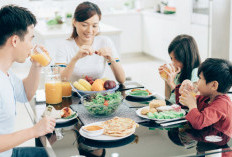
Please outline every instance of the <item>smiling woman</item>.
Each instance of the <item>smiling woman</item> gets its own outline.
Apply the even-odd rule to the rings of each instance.
[[[118,82],[123,83],[125,80],[125,75],[121,65],[119,61],[118,56],[116,49],[110,39],[104,36],[98,35],[99,31],[99,22],[101,19],[101,12],[99,8],[96,4],[89,2],[84,2],[78,5],[74,13],[74,17],[72,22],[73,26],[73,31],[71,37],[67,40],[64,41],[62,45],[58,46],[56,54],[56,64],[63,64],[67,65],[66,67],[61,69],[61,75],[62,79],[75,81],[87,75],[95,79],[101,78],[105,70],[106,62],[110,66],[115,77]]]

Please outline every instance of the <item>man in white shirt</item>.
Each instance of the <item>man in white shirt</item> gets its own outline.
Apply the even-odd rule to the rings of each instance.
[[[34,126],[30,128],[15,132],[14,132],[14,123],[16,112],[16,101],[22,102],[26,102],[32,99],[38,86],[41,67],[38,63],[32,61],[32,65],[29,73],[27,77],[23,80],[18,79],[10,70],[10,68],[14,62],[23,63],[29,57],[30,51],[33,47],[32,42],[33,36],[34,38],[33,32],[36,21],[35,16],[31,12],[24,8],[11,5],[5,6],[0,9],[0,88],[0,153],[0,157],[21,156],[42,156],[47,155],[45,151],[40,148],[13,148],[30,139],[45,135],[45,134],[53,132],[55,125],[55,119],[50,118],[46,117],[41,120]]]

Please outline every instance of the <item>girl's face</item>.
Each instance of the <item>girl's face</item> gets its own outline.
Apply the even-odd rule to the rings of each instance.
[[[178,66],[181,70],[183,68],[183,64],[175,58],[174,51],[173,51],[169,54],[171,59],[171,60],[173,64],[177,71]]]
[[[82,22],[80,22],[74,21],[73,23],[75,27],[79,38],[85,41],[89,41],[95,39],[93,38],[97,35],[99,28],[99,17],[96,13],[95,15],[88,19]]]

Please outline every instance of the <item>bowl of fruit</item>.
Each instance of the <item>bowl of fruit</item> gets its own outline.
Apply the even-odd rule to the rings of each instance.
[[[122,104],[123,100],[123,97],[120,92],[114,92],[112,93],[96,93],[83,96],[82,103],[89,114],[90,114],[97,117],[108,116],[110,116],[117,111],[118,107]]]
[[[106,79],[94,79],[90,77],[86,76],[85,77],[85,78],[79,80],[74,82],[73,85],[75,87],[75,91],[82,95],[88,94],[101,93],[108,93],[116,91],[119,87],[119,85],[117,85],[115,81]]]

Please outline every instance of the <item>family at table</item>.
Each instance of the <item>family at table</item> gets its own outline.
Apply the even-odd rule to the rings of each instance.
[[[232,63],[228,60],[213,58],[207,58],[202,64],[195,39],[188,35],[177,35],[170,44],[168,48],[168,53],[172,62],[159,67],[159,74],[155,77],[162,77],[165,82],[165,96],[171,103],[181,105],[181,107],[189,110],[186,118],[191,126],[195,129],[200,130],[211,126],[215,129],[230,137],[232,136],[232,103],[230,99],[226,94],[232,86]],[[30,128],[15,132],[14,131],[16,112],[16,102],[26,103],[32,99],[38,87],[40,74],[42,67],[40,63],[31,56],[31,69],[26,79],[20,80],[10,69],[14,62],[23,63],[28,58],[33,47],[32,40],[34,36],[33,30],[37,22],[35,16],[28,10],[22,7],[11,5],[7,6],[3,6],[0,10],[0,82],[1,89],[0,94],[0,157],[13,156],[13,157],[26,155],[31,156],[47,156],[45,149],[34,147],[17,147],[17,146],[30,139],[39,137],[53,132],[56,124],[55,119],[50,117],[44,117],[36,124]],[[122,85],[125,81],[125,73],[123,69],[118,55],[113,43],[109,38],[99,35],[99,22],[101,19],[101,12],[99,8],[96,4],[89,2],[84,2],[78,5],[73,15],[73,31],[69,39],[65,40],[62,45],[53,45],[57,47],[56,57],[50,59],[55,61],[55,64],[62,65],[60,73],[62,80],[70,81],[74,81],[83,77],[83,75],[87,75],[93,78],[102,78],[105,70],[106,66],[110,66],[116,80]],[[46,54],[48,58],[50,54],[42,47]]]

